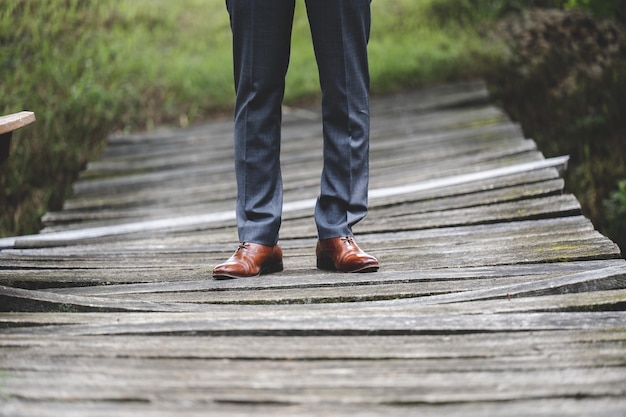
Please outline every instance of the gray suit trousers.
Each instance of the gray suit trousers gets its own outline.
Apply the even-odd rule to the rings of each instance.
[[[233,53],[236,99],[234,119],[235,129],[235,170],[238,190],[236,207],[239,241],[268,245],[277,244],[281,221],[283,193],[280,160],[281,124],[281,108],[285,87],[285,77],[288,69],[295,0],[226,0],[233,37]],[[367,212],[367,194],[369,178],[369,75],[367,51],[371,21],[370,0],[305,0],[318,69],[322,94],[323,134],[323,168],[321,176],[320,190],[315,209],[315,220],[319,239],[353,235],[352,226],[364,218]]]

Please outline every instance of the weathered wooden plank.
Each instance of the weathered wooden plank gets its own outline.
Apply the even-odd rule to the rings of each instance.
[[[484,104],[488,97],[488,92],[483,82],[473,82],[436,86],[396,95],[392,95],[380,97],[380,101],[373,100],[372,105],[374,115],[378,112],[395,114],[399,111],[415,113],[417,112],[430,113],[433,109],[458,107]]]
[[[484,290],[503,285],[503,282],[483,280],[464,280],[452,282],[446,281],[442,282],[398,283],[367,286],[339,286],[319,288],[272,289],[251,291],[195,291],[168,293],[163,291],[154,293],[145,292],[128,294],[124,293],[108,296],[107,298],[124,302],[139,300],[160,303],[231,304],[301,304],[324,303],[342,303],[372,301],[404,299],[456,293],[471,290]],[[620,298],[607,300],[595,306],[618,307],[626,300]],[[519,280],[506,279],[507,284],[534,282],[530,277],[524,277]],[[619,284],[613,282],[599,288],[620,288]],[[598,283],[591,282],[587,284],[595,290]],[[573,305],[581,306],[583,299],[581,299]],[[579,290],[573,292],[587,294]],[[510,296],[520,296],[514,292]],[[546,294],[550,290],[544,290]],[[535,301],[538,305],[542,303]]]
[[[371,162],[374,169],[381,167],[397,165],[395,158],[402,155],[402,150],[408,151],[418,164],[415,168],[419,170],[421,163],[433,160],[457,159],[462,157],[464,153],[488,152],[492,150],[511,148],[512,149],[537,150],[533,140],[525,139],[519,127],[509,123],[501,123],[493,125],[466,127],[460,129],[448,130],[443,129],[435,132],[406,132],[406,124],[398,124],[397,130],[385,131],[378,140],[374,136],[371,151]]]
[[[444,314],[456,317],[469,314],[537,313],[623,311],[623,307],[626,302],[626,290],[618,290],[560,294],[535,297],[478,300],[444,304],[396,305],[386,302],[369,303],[335,304],[311,304],[306,306],[307,314],[322,314],[326,316],[340,314],[344,317],[358,317],[364,313],[370,316],[373,311],[385,308],[388,315],[392,316],[405,315],[419,315],[423,317],[433,314],[440,315]],[[24,343],[39,345],[42,340],[48,340],[49,336],[41,339],[36,332],[32,332],[32,326],[41,326],[79,324],[95,326],[116,323],[143,323],[171,321],[192,321],[202,320],[206,312],[168,313],[109,312],[105,313],[91,312],[87,313],[73,312],[60,313],[48,311],[44,313],[29,312],[25,313],[0,313],[0,323],[3,328],[27,328],[25,333],[3,334],[2,340],[14,347],[20,345],[16,340],[26,338]],[[211,316],[226,318],[235,315],[255,316],[259,313],[266,315],[270,313],[276,316],[302,315],[304,307],[297,305],[274,305],[270,307],[266,305],[241,305],[237,306],[221,305],[211,309]],[[327,354],[323,347],[324,343],[310,344],[312,354]],[[619,341],[623,341],[622,329],[610,329]],[[485,340],[489,340],[489,333],[478,332]],[[352,348],[348,351],[360,355],[361,350]],[[600,342],[601,336],[585,336]],[[447,338],[452,335],[442,330],[443,338]],[[503,340],[513,340],[509,334]],[[571,334],[560,330],[557,334]],[[566,351],[566,346],[559,346],[562,351]],[[338,355],[353,355],[350,353],[338,353]],[[544,335],[547,344],[551,339]],[[468,336],[464,333],[458,337],[464,338]],[[271,352],[281,352],[278,347]],[[379,351],[372,348],[372,355]],[[364,343],[364,349],[368,351],[369,347]],[[495,336],[501,341],[504,336]],[[538,345],[540,341],[533,341],[534,345]],[[588,333],[575,330],[583,335]],[[573,338],[567,343],[574,343]],[[272,336],[261,336],[266,339]],[[503,351],[501,346],[497,352]],[[196,344],[200,350],[201,344]],[[213,353],[207,353],[211,358]],[[112,339],[111,343],[118,343]],[[374,337],[370,335],[362,337]]]
[[[168,311],[202,311],[202,305],[187,304],[194,302],[203,304],[210,303],[299,303],[360,301],[367,300],[394,299],[393,306],[434,304],[469,301],[483,299],[520,297],[537,295],[619,289],[624,288],[626,280],[626,264],[599,270],[580,273],[553,278],[516,281],[512,279],[498,285],[491,281],[485,286],[478,283],[472,283],[464,288],[462,283],[457,282],[452,286],[447,282],[438,285],[433,283],[421,282],[391,285],[369,283],[367,288],[352,285],[345,287],[336,286],[330,290],[317,287],[313,292],[307,288],[280,291],[273,289],[266,293],[262,291],[244,292],[237,297],[219,292],[196,294],[196,299],[188,298],[177,302],[177,297],[142,296],[136,299],[127,293],[125,299],[105,298],[98,296],[89,296],[18,289],[0,285],[0,294],[3,311],[12,311],[17,308],[39,311],[57,308],[69,308],[93,310]],[[397,300],[406,297],[422,297],[409,300]]]
[[[426,373],[432,375],[430,390],[442,394],[459,387],[461,381],[440,387],[442,377],[447,373],[463,379],[472,378],[471,372],[480,383],[491,385],[495,382],[497,372],[505,372],[509,378],[512,371],[524,371],[516,382],[535,386],[550,381],[556,376],[567,374],[578,377],[583,374],[590,379],[559,382],[565,386],[571,383],[583,387],[600,383],[622,383],[626,379],[624,361],[617,351],[606,345],[597,347],[592,345],[585,351],[566,352],[562,355],[557,351],[548,352],[555,357],[551,358],[545,352],[535,353],[529,351],[512,355],[450,358],[435,356],[418,359],[399,359],[373,362],[379,358],[354,360],[342,358],[339,372],[337,361],[320,358],[315,361],[301,361],[291,358],[283,359],[230,360],[193,358],[112,358],[95,356],[66,358],[61,355],[54,358],[22,357],[17,356],[15,362],[7,366],[16,377],[11,380],[13,386],[19,386],[22,381],[32,379],[33,373],[38,372],[42,374],[40,383],[47,389],[73,389],[87,397],[94,394],[75,386],[84,380],[85,369],[89,369],[89,373],[100,376],[97,381],[91,381],[90,385],[120,387],[110,380],[126,375],[130,376],[129,380],[139,383],[147,389],[161,390],[173,383],[179,387],[185,374],[193,375],[194,384],[203,384],[206,389],[220,392],[222,387],[243,390],[253,389],[254,384],[246,380],[246,375],[250,380],[272,376],[276,378],[275,389],[285,389],[282,385],[295,373],[301,373],[301,377],[292,387],[303,391],[317,387],[352,389],[355,394],[372,389],[390,393],[396,390],[400,393],[410,386],[421,387],[416,379],[422,379]],[[54,372],[65,373],[69,376],[68,381],[60,382],[55,387],[49,386]],[[559,393],[557,387],[552,386],[545,389],[547,397]],[[626,389],[626,385],[607,390],[620,395]],[[604,367],[596,355],[601,351],[608,360]],[[270,378],[258,388],[272,389]],[[546,379],[529,382],[533,375],[543,375]],[[166,377],[161,381],[154,381],[150,384],[149,378]],[[606,370],[606,379],[602,382],[600,372]],[[384,374],[393,374],[397,378],[390,379]],[[171,378],[165,376],[171,371]],[[331,372],[334,367],[338,372]],[[331,382],[334,375],[337,379]]]
[[[210,336],[217,335],[317,336],[334,335],[407,335],[492,332],[566,330],[621,330],[626,319],[626,312],[613,312],[533,313],[517,313],[498,315],[397,315],[383,311],[376,314],[343,317],[339,311],[335,311],[335,317],[328,317],[326,312],[313,311],[309,312],[300,310],[301,315],[288,317],[265,310],[257,310],[238,317],[233,313],[238,310],[226,311],[222,314],[215,314],[219,309],[215,308],[210,315],[203,314],[194,321],[185,320],[179,314],[167,316],[166,321],[158,321],[162,317],[154,317],[151,323],[116,323],[108,325],[76,325],[50,326],[34,329],[23,328],[2,330],[1,334],[37,334],[43,337],[54,334],[67,336],[108,335],[184,335]],[[205,307],[205,313],[210,311]]]
[[[9,157],[11,148],[11,142],[14,131],[35,121],[35,113],[27,111],[23,111],[17,113],[0,116],[0,165]]]
[[[26,111],[23,111],[15,113],[0,116],[0,134],[4,134],[18,129],[34,122],[36,118],[34,112]]]
[[[624,299],[624,289],[607,291],[599,291],[591,293],[572,293],[549,295],[538,297],[487,299],[442,304],[422,303],[397,303],[386,301],[347,304],[342,303],[328,304],[292,305],[222,305],[209,307],[211,316],[216,319],[226,319],[236,317],[315,317],[322,315],[326,318],[340,316],[345,318],[367,316],[383,311],[390,317],[420,316],[425,317],[431,315],[456,317],[479,314],[488,317],[493,314],[514,313],[540,313],[614,311],[623,311]],[[4,337],[40,337],[31,327],[75,324],[96,327],[122,323],[130,325],[171,322],[192,322],[201,321],[206,318],[207,311],[202,312],[151,313],[134,312],[82,313],[78,312],[14,313],[0,313],[1,328],[12,329],[11,334],[2,333]],[[453,334],[442,329],[441,335]],[[609,331],[623,331],[623,327],[614,329]],[[485,336],[490,332],[478,332]],[[17,329],[24,327],[23,332]],[[310,346],[315,349],[315,345]]]
[[[566,417],[583,415],[588,416],[622,417],[626,401],[618,398],[569,398],[512,400],[504,402],[438,404],[424,404],[378,405],[370,404],[366,407],[342,404],[283,404],[255,402],[250,401],[238,403],[209,403],[205,401],[187,402],[182,406],[179,401],[166,398],[158,398],[148,403],[72,401],[71,406],[65,403],[42,401],[29,403],[10,400],[0,404],[0,411],[12,416],[19,417],[27,416],[54,417],[61,415],[68,417],[108,417],[112,415],[119,417],[134,417],[138,415],[153,417],[180,416],[181,412],[190,417],[213,415],[219,416],[248,417],[263,415],[298,417],[308,416],[331,416],[338,417],[358,415],[364,417],[384,416],[395,417],[408,417],[418,415],[426,417],[478,417],[504,415],[512,417],[543,416],[551,417],[558,415]]]
[[[106,297],[110,299],[119,299],[123,301],[140,300],[161,303],[167,302],[180,303],[223,304],[283,304],[338,303],[422,297],[455,292],[490,288],[495,285],[502,285],[497,281],[492,281],[484,280],[468,280],[451,282],[447,281],[410,283],[393,282],[388,284],[349,286],[277,289],[232,291],[207,291],[167,292],[132,294],[125,293]],[[520,282],[532,282],[533,278],[523,277]],[[519,281],[506,279],[506,283]]]
[[[383,218],[390,216],[395,217],[427,212],[443,211],[447,211],[455,209],[491,205],[505,202],[516,201],[535,198],[558,195],[562,192],[564,183],[561,179],[538,183],[526,184],[493,190],[479,191],[472,193],[440,198],[424,201],[413,201],[407,200],[403,201],[401,206],[391,204],[381,207],[375,204],[370,209],[370,216],[374,217]]]
[[[169,276],[178,269],[172,268],[159,275],[160,281],[153,279],[143,279],[144,283],[132,283],[142,280],[137,279],[138,272],[127,269],[116,269],[114,276],[126,274],[133,276],[117,281],[103,281],[107,278],[114,278],[94,270],[85,273],[93,272],[91,280],[67,281],[78,286],[62,288],[49,288],[51,292],[92,296],[101,296],[121,294],[196,291],[255,291],[272,289],[325,288],[352,286],[369,286],[398,283],[418,283],[443,281],[455,283],[467,280],[483,280],[493,282],[500,280],[528,280],[547,279],[602,270],[608,268],[620,268],[626,265],[624,260],[616,260],[571,262],[565,263],[504,265],[488,267],[421,269],[408,271],[384,270],[377,274],[355,274],[341,275],[339,280],[337,274],[314,271],[306,272],[301,270],[291,274],[283,274],[274,279],[263,277],[245,280],[222,280],[202,279],[195,277]],[[58,270],[58,275],[84,273],[75,270]],[[138,273],[147,277],[158,274],[158,270],[149,270]],[[27,273],[37,274],[31,270]],[[115,286],[115,282],[123,283]],[[60,279],[59,283],[66,282]]]
[[[593,354],[603,352],[617,361],[612,365],[624,365],[624,360],[617,355],[624,342],[624,330],[617,330],[571,330],[499,333],[457,334],[407,336],[327,336],[323,337],[221,336],[212,337],[180,336],[176,338],[155,335],[145,336],[118,335],[115,339],[108,336],[68,336],[52,335],[48,337],[4,334],[0,341],[0,347],[7,350],[0,351],[0,363],[10,367],[13,358],[20,362],[53,360],[57,357],[105,358],[196,359],[271,360],[351,360],[368,359],[461,360],[465,359],[487,361],[498,358],[525,358],[533,356],[539,361],[557,355],[563,359],[579,358],[588,361],[589,366],[601,366],[603,357]],[[74,313],[65,316],[86,316],[81,320],[85,322],[122,320],[129,315]],[[551,367],[570,366],[569,364],[552,361]],[[31,325],[35,324],[34,314],[27,314]],[[44,316],[45,324],[51,323]]]
[[[516,378],[511,371],[506,373],[508,381],[501,382],[504,392],[489,392],[497,382],[497,372],[510,371],[516,361],[505,362],[464,359],[466,361],[439,359],[439,365],[420,360],[397,360],[378,363],[343,360],[339,370],[335,361],[253,361],[188,360],[118,358],[114,360],[93,358],[58,358],[54,361],[15,363],[11,366],[13,387],[36,397],[38,391],[58,391],[53,395],[62,398],[71,390],[77,397],[106,399],[95,388],[111,389],[113,395],[123,395],[124,384],[136,396],[138,387],[147,392],[181,388],[186,374],[193,381],[182,395],[196,396],[194,387],[206,389],[205,395],[222,395],[230,391],[251,392],[254,387],[256,395],[273,395],[286,398],[293,392],[292,400],[298,401],[298,397],[310,390],[327,388],[341,390],[344,395],[360,397],[360,401],[369,402],[364,396],[370,393],[377,393],[387,397],[395,391],[407,401],[414,395],[422,396],[426,392],[439,397],[439,402],[454,401],[450,396],[470,380],[476,379],[476,386],[464,388],[462,395],[465,401],[496,400],[503,394],[508,397],[514,388],[541,391],[541,384],[550,384],[543,389],[547,396],[567,396],[561,390],[574,386],[594,392],[605,391],[617,396],[624,394],[624,369],[616,358],[617,366],[606,366],[603,380],[601,367],[585,369],[590,364],[583,362],[579,368],[567,360],[562,364],[538,355],[529,355],[530,359],[522,368],[525,372],[517,372]],[[56,384],[49,384],[54,372],[64,375]],[[325,394],[326,399],[335,402],[342,397]],[[293,379],[291,389],[285,384],[299,373],[301,378]],[[376,395],[369,400],[374,403],[385,401]],[[42,373],[40,382],[33,378],[35,372]],[[120,384],[119,377],[128,374],[128,379]],[[453,382],[445,380],[445,374],[455,377]],[[471,393],[483,398],[469,399]],[[556,380],[568,376],[573,379]],[[612,388],[607,384],[619,384]],[[524,397],[527,393],[520,393],[520,397]],[[410,387],[416,388],[410,393]]]
[[[395,136],[400,135],[402,131],[407,135],[456,130],[468,128],[476,128],[507,123],[514,126],[510,119],[500,110],[489,105],[439,109],[427,112],[415,112],[408,108],[399,107],[392,110],[386,109],[372,114],[372,121],[371,138],[384,138],[388,132],[393,132]],[[297,132],[288,132],[288,138],[297,136]]]
[[[190,401],[208,400],[219,402],[306,403],[383,404],[443,403],[517,400],[522,399],[607,396],[620,397],[626,392],[626,374],[623,366],[611,366],[594,368],[564,367],[549,368],[540,362],[533,366],[531,360],[527,368],[504,371],[493,364],[486,369],[472,368],[469,360],[464,363],[455,363],[457,370],[447,369],[443,366],[441,371],[433,364],[401,360],[380,362],[360,361],[342,361],[340,368],[335,361],[249,361],[195,360],[191,361],[118,359],[114,362],[90,357],[87,363],[80,358],[58,359],[54,362],[47,364],[38,369],[35,363],[25,364],[24,369],[11,370],[11,376],[5,388],[9,396],[34,400],[56,398],[62,401],[73,399],[88,400],[149,401],[153,398],[175,395],[180,399]]]

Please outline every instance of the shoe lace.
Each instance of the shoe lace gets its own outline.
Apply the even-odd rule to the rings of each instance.
[[[241,251],[239,250],[247,249],[249,246],[250,245],[246,242],[240,242],[236,251],[237,252]]]
[[[355,242],[353,237],[352,236],[348,236],[346,237],[342,237],[341,240],[347,244],[350,245],[355,245]]]

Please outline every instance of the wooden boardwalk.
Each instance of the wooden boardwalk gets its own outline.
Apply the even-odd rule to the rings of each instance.
[[[371,274],[338,274],[316,270],[314,252],[316,234],[312,213],[321,167],[321,121],[317,110],[285,109],[282,158],[286,205],[280,239],[285,253],[285,272],[257,278],[225,281],[211,280],[210,269],[230,255],[236,247],[231,122],[226,121],[190,128],[111,138],[101,161],[91,163],[75,185],[75,194],[60,212],[47,213],[40,235],[0,239],[0,416],[9,416],[345,416],[626,416],[626,263],[616,245],[593,229],[574,196],[564,193],[560,173],[568,158],[547,159],[489,99],[482,83],[467,83],[372,99],[370,214],[355,230],[360,245],[381,260],[381,271]]]

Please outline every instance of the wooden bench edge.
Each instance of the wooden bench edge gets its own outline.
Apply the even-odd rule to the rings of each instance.
[[[1,116],[0,117],[0,134],[11,132],[36,121],[35,113],[30,111],[22,111],[17,113]]]

